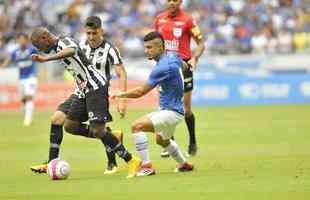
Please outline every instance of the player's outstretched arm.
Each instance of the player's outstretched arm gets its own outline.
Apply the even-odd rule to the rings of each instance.
[[[75,52],[75,48],[66,48],[61,51],[60,51],[55,54],[47,55],[45,56],[37,54],[32,54],[31,58],[32,58],[33,61],[44,62],[55,60],[57,60],[68,57],[73,56]]]
[[[154,87],[151,86],[147,84],[145,84],[143,85],[126,92],[121,92],[118,94],[110,96],[113,98],[138,98],[143,96],[152,90]]]

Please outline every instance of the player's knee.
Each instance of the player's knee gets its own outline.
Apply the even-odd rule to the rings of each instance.
[[[79,130],[79,127],[76,125],[78,124],[76,124],[70,120],[65,120],[64,127],[65,131],[72,134],[77,134]]]
[[[185,110],[185,116],[186,118],[192,116],[193,114],[191,110]]]
[[[93,125],[93,123],[90,127],[90,130],[93,135],[98,138],[102,138],[104,136],[105,132],[106,131],[105,126]]]
[[[56,111],[51,118],[51,124],[56,125],[63,125],[65,121],[65,117],[66,117],[65,113],[64,113],[60,111]]]
[[[165,148],[166,147],[170,144],[170,141],[162,138],[160,135],[156,135],[156,143],[161,146]]]
[[[136,122],[134,124],[133,122],[131,129],[132,129],[132,133],[137,133],[141,131],[143,126],[142,123]]]

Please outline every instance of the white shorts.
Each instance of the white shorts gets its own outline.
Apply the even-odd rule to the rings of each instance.
[[[175,129],[177,124],[181,122],[184,118],[184,116],[174,111],[168,110],[159,110],[161,111],[156,111],[148,114],[147,116],[151,121],[154,127],[156,133],[163,137],[162,138],[166,140],[171,138],[174,134]]]
[[[31,77],[31,78],[24,79],[20,79],[19,82],[18,90],[19,94],[21,97],[30,96],[34,96],[37,90],[37,79],[35,77]]]

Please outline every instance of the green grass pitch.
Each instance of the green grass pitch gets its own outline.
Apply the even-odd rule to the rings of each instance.
[[[69,179],[62,181],[52,181],[45,175],[33,174],[29,168],[32,164],[37,164],[47,159],[49,135],[49,121],[51,112],[36,112],[34,118],[34,123],[31,127],[23,128],[22,123],[22,112],[0,112],[0,200],[99,200],[210,200],[233,200],[237,199],[256,200],[291,200],[310,199],[310,105],[281,105],[276,106],[215,107],[205,108],[195,108],[198,140],[199,148],[198,155],[190,160],[195,166],[195,172],[179,174],[173,172],[176,163],[170,159],[163,159],[159,157],[160,148],[155,145],[154,137],[150,134],[150,154],[157,171],[156,176],[146,177],[140,177],[129,180],[125,178],[127,171],[125,163],[117,159],[122,171],[116,175],[110,176],[102,175],[106,165],[106,158],[101,144],[98,140],[79,137],[65,134],[62,146],[61,157],[71,164],[71,173]],[[113,128],[122,129],[126,132],[125,143],[130,151],[135,152],[130,130],[130,124],[138,117],[150,111],[145,109],[136,110],[130,109],[126,119],[117,119],[117,114],[113,112],[115,120],[112,125]],[[187,133],[184,122],[178,126],[175,136],[180,146],[185,151],[187,147]]]

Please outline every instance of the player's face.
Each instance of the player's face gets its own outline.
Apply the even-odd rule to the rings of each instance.
[[[21,37],[17,38],[17,41],[21,48],[26,48],[28,46],[28,42],[29,42],[27,38],[23,36],[19,36]]]
[[[161,40],[158,38],[152,40],[144,42],[144,52],[147,58],[151,60],[153,59],[157,60],[164,51],[163,45]]]
[[[92,48],[96,48],[97,47],[101,44],[103,37],[103,30],[100,28],[95,29],[89,28],[86,27],[85,30],[87,38],[87,40]]]
[[[49,47],[53,45],[49,42],[49,41],[47,36],[43,35],[40,36],[36,38],[32,39],[32,44],[40,51],[44,51],[42,52],[48,53],[49,51]]]
[[[182,3],[182,0],[167,0],[167,9],[168,9],[170,13],[176,13],[179,9]]]

